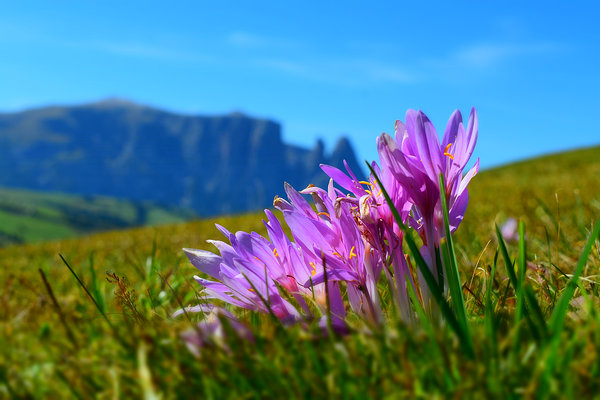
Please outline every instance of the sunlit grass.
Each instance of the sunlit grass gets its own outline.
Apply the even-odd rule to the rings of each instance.
[[[190,219],[193,214],[190,210],[180,210],[147,202],[135,202],[103,196],[83,196],[0,187],[0,247],[8,244],[37,242],[74,237],[104,230],[146,225],[155,225],[182,222]]]
[[[263,316],[241,311],[240,318],[251,326],[256,342],[239,341],[232,334],[226,342],[229,351],[218,347],[204,349],[202,359],[196,359],[180,340],[180,334],[193,326],[184,315],[172,320],[170,315],[182,305],[195,304],[200,288],[191,278],[196,272],[180,250],[184,247],[210,248],[204,241],[221,236],[213,226],[216,221],[232,230],[264,232],[260,214],[102,234],[59,242],[10,247],[0,250],[0,347],[0,394],[11,397],[64,398],[68,397],[133,398],[159,396],[163,398],[239,398],[332,397],[336,398],[407,397],[569,397],[594,396],[600,389],[600,328],[598,283],[600,272],[600,241],[591,239],[587,261],[581,264],[579,284],[568,285],[600,213],[598,188],[594,184],[600,175],[600,148],[528,162],[481,173],[471,184],[469,210],[454,239],[467,320],[473,344],[473,355],[469,356],[458,336],[441,321],[424,319],[418,328],[405,327],[386,307],[388,322],[382,331],[368,331],[360,319],[349,320],[354,332],[344,338],[327,338],[299,327],[283,328]],[[499,246],[494,224],[501,224],[509,215],[525,221],[521,241]],[[99,306],[94,305],[57,254],[64,256]],[[56,299],[56,306],[38,270],[42,270]],[[383,301],[390,298],[385,283],[379,287]],[[192,322],[202,317],[191,314]]]

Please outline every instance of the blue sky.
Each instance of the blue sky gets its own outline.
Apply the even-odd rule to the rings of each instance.
[[[341,134],[350,137],[361,159],[376,159],[375,137],[383,131],[393,134],[394,120],[403,119],[407,108],[421,109],[431,117],[440,135],[451,112],[459,107],[466,118],[472,105],[479,111],[479,142],[475,153],[484,168],[543,153],[600,143],[598,124],[600,83],[600,29],[598,25],[599,3],[587,2],[394,2],[366,6],[366,2],[257,1],[249,2],[150,2],[72,1],[38,2],[22,1],[4,5],[0,18],[0,111],[10,111],[48,104],[73,104],[117,96],[183,113],[220,114],[237,111],[282,122],[285,141],[311,147],[317,138],[323,138],[329,150]]]

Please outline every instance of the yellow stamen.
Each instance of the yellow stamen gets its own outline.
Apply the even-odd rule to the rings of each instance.
[[[256,291],[254,289],[250,288],[248,289],[247,290],[254,293]]]
[[[355,246],[352,246],[351,250],[350,251],[349,259],[351,260],[353,257],[357,257],[357,256],[354,251],[355,250]]]
[[[366,190],[364,191],[370,195],[372,195],[372,192],[370,190]]]
[[[274,247],[273,252],[273,253],[275,257],[279,257],[276,247],[275,249]]]
[[[377,197],[381,196],[382,192],[381,188],[376,195],[376,197]]]
[[[322,215],[326,216],[330,219],[331,219],[330,215],[326,212],[318,212],[317,214],[318,216],[322,216]]]
[[[361,184],[367,185],[373,187],[373,184],[371,182],[365,181],[359,181],[360,185]]]
[[[316,266],[314,262],[309,262],[310,266],[312,267],[311,276],[315,276],[316,274]]]
[[[343,259],[343,257],[337,252],[333,252],[332,254],[337,256]]]
[[[446,147],[444,151],[444,155],[447,156],[453,160],[454,160],[454,156],[452,154],[448,153],[449,148],[451,147],[452,143],[449,143]]]

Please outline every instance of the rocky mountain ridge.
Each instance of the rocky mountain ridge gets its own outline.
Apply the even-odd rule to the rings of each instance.
[[[111,100],[84,105],[65,107],[53,106],[0,115],[0,185],[46,191],[57,191],[82,195],[102,195],[190,208],[202,216],[237,213],[270,207],[274,196],[282,194],[284,180],[300,189],[309,184],[326,185],[328,179],[318,166],[321,162],[342,168],[344,158],[359,175],[361,171],[348,138],[341,138],[331,153],[327,154],[321,140],[310,150],[282,142],[280,124],[271,120],[254,118],[238,113],[219,116],[182,115],[125,101]]]

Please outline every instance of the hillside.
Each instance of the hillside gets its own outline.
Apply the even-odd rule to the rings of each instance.
[[[469,187],[469,205],[464,223],[457,232],[457,241],[465,246],[469,245],[474,250],[483,248],[490,237],[494,223],[502,224],[510,217],[523,220],[531,233],[545,243],[547,234],[552,239],[560,238],[561,251],[576,256],[579,248],[565,245],[567,236],[577,236],[581,242],[587,236],[592,222],[600,217],[600,146],[596,146],[543,156],[483,171],[475,177]]]
[[[597,185],[600,168],[600,146],[542,157],[481,172],[471,183],[469,209],[455,239],[462,280],[470,292],[464,291],[478,353],[475,360],[465,357],[458,341],[439,325],[432,334],[423,329],[409,329],[400,324],[389,327],[389,331],[372,335],[367,328],[337,341],[316,340],[301,329],[281,329],[268,318],[245,312],[239,313],[257,336],[253,343],[230,341],[224,349],[209,348],[202,359],[195,358],[180,340],[180,333],[191,328],[186,317],[170,318],[181,304],[193,304],[200,288],[191,276],[198,273],[181,251],[181,247],[212,248],[205,240],[223,238],[214,226],[216,222],[232,230],[264,232],[260,214],[218,218],[179,224],[102,233],[77,239],[0,248],[0,307],[0,376],[8,383],[3,387],[0,378],[0,392],[15,397],[85,397],[92,392],[105,396],[139,397],[149,391],[167,398],[184,398],[201,393],[208,397],[301,397],[368,398],[394,393],[401,397],[462,397],[466,393],[475,398],[535,397],[547,357],[522,320],[520,332],[512,329],[515,301],[503,264],[498,260],[497,278],[490,287],[486,281],[497,246],[492,234],[494,222],[501,223],[508,217],[523,218],[527,226],[528,276],[544,309],[538,311],[546,318],[565,285],[565,275],[572,271],[593,222],[600,217],[600,192]],[[556,357],[562,371],[551,375],[551,393],[576,399],[597,392],[598,329],[600,321],[588,304],[600,305],[597,281],[600,256],[596,245],[584,274],[590,299],[585,307],[572,303]],[[495,339],[491,338],[481,303],[490,289],[496,306]],[[63,254],[99,302],[98,308],[88,299],[57,255]],[[44,288],[37,268],[43,270],[61,307],[59,312]],[[510,255],[516,257],[516,244],[509,243]],[[515,342],[521,345],[512,358]]]
[[[4,188],[0,188],[0,247],[11,244],[61,239],[94,232],[138,226],[182,222],[190,219],[194,216],[193,211],[158,205],[148,202],[135,202],[100,196],[78,196],[55,193],[47,193]]]
[[[283,180],[297,187],[304,187],[310,183],[323,186],[327,179],[319,168],[320,162],[341,167],[344,158],[357,173],[361,173],[351,143],[342,137],[332,151],[326,151],[321,140],[309,149],[283,143],[281,124],[270,120],[253,118],[239,113],[216,116],[183,115],[121,100],[108,100],[95,103],[73,106],[53,106],[0,115],[0,186],[83,195],[101,195],[137,201],[147,201],[192,209],[200,216],[209,216],[259,210],[271,206],[274,196],[281,193]]]

